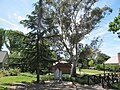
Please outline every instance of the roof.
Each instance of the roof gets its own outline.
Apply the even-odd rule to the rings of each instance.
[[[105,64],[119,64],[118,56],[114,56],[110,58],[105,62],[103,63]]]
[[[59,63],[69,63],[67,61],[59,60],[61,61],[57,61],[52,65],[55,65]]]
[[[2,63],[7,53],[7,51],[0,51],[0,63]]]
[[[71,64],[69,63],[58,63],[53,67],[71,67]]]

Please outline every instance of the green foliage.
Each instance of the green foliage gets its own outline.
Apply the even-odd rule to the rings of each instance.
[[[53,51],[50,50],[50,46],[49,46],[47,41],[46,39],[42,40],[39,40],[39,46],[38,44],[39,50],[39,52],[37,52],[37,47],[36,43],[37,41],[35,39],[36,35],[35,37],[34,33],[30,34],[30,32],[25,39],[24,42],[25,47],[23,51],[23,52],[25,56],[25,60],[24,58],[22,62],[24,63],[25,66],[26,64],[26,70],[28,70],[32,72],[35,72],[38,67],[39,67],[40,70],[45,69],[49,66],[48,65],[52,63],[53,61],[54,63],[53,57],[52,59],[53,55]],[[39,58],[38,60],[38,56],[39,54]]]
[[[5,38],[6,43],[5,41],[5,44],[6,46],[10,52],[10,54],[14,53],[15,51],[20,52],[23,47],[23,42],[24,36],[23,32],[19,31],[7,30],[5,32],[6,37]]]
[[[0,51],[3,45],[4,44],[5,44],[10,53],[9,55],[9,59],[7,63],[10,65],[14,63],[15,64],[21,63],[18,61],[18,57],[20,59],[24,57],[24,56],[21,52],[23,49],[24,43],[23,45],[24,38],[25,36],[23,32],[15,30],[10,30],[0,29]]]
[[[1,51],[2,47],[5,42],[5,30],[1,28],[0,31],[0,49]]]
[[[11,74],[10,70],[4,70],[6,69],[2,70],[3,75],[6,76],[11,76]]]
[[[112,84],[110,87],[111,89],[118,90],[120,89],[120,83],[114,83],[116,84]]]
[[[90,60],[88,63],[89,66],[93,66],[94,64],[94,60]]]
[[[82,84],[87,84],[87,79],[88,81],[87,75],[83,75],[78,77],[70,77],[70,75],[65,74],[64,76],[63,74],[62,80],[67,81],[76,82]]]
[[[109,71],[116,72],[116,71],[120,71],[120,66],[118,65],[113,65],[107,64],[109,65],[105,65],[105,69]]]
[[[116,72],[120,71],[120,66],[118,65],[105,64],[105,70],[108,71]],[[100,70],[104,70],[104,68],[103,64],[98,64],[94,66],[96,67],[96,69]]]
[[[103,53],[99,52],[98,54],[97,52],[97,57],[95,59],[95,63],[98,64],[102,64],[111,57]]]
[[[79,58],[78,62],[82,63],[83,64],[83,68],[88,68],[89,62],[89,60],[93,59],[94,63],[95,61],[95,56],[96,58],[98,51],[99,53],[99,46],[100,46],[102,42],[102,38],[101,40],[98,36],[97,38],[94,38],[91,42],[90,44],[84,44],[86,45],[80,44],[82,45],[80,49]]]
[[[11,69],[5,70],[7,69],[0,70],[0,77],[9,76],[16,76],[20,74],[20,69],[17,68],[13,69],[9,68]]]
[[[70,77],[70,75],[66,74],[64,74],[62,78],[63,81],[72,81],[70,80],[75,78],[74,77]]]
[[[97,70],[104,70],[103,64],[96,64],[95,67]]]
[[[40,80],[44,81],[53,80],[54,80],[54,75],[53,74],[47,75],[48,74],[41,76]]]
[[[119,36],[120,32],[119,33],[120,28],[120,10],[119,8],[118,16],[115,17],[113,21],[109,23],[109,30],[108,31],[115,33],[117,32],[119,38],[120,34]]]
[[[16,76],[20,74],[20,69],[16,68],[14,69],[9,69],[9,72],[11,76]]]
[[[50,12],[48,12],[50,8],[47,7],[47,3],[49,3],[45,1],[47,0],[38,0],[40,1],[35,4],[34,3],[35,9],[35,10],[31,12],[31,15],[27,15],[27,18],[29,19],[24,20],[23,19],[20,23],[24,25],[26,27],[32,29],[32,31],[27,34],[25,39],[24,42],[25,46],[23,51],[25,55],[25,59],[24,62],[23,60],[24,64],[28,67],[26,68],[32,72],[35,72],[36,70],[37,76],[37,82],[39,82],[39,78],[40,70],[41,72],[43,68],[47,68],[48,64],[51,64],[52,58],[52,50],[51,52],[50,47],[48,43],[49,40],[47,39],[53,36],[48,36],[48,35],[51,31],[52,33],[51,28],[56,27],[53,25],[49,25],[53,20],[47,15],[49,15],[48,13]]]
[[[3,74],[2,70],[0,70],[0,78],[4,76],[4,72]]]

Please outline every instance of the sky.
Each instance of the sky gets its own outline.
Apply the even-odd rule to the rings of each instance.
[[[108,32],[108,30],[109,22],[113,21],[114,17],[118,15],[118,11],[120,7],[120,0],[98,0],[100,1],[96,4],[94,5],[97,6],[102,7],[106,5],[107,6],[111,7],[113,10],[113,11],[110,15],[106,16],[103,20],[102,19],[100,24],[99,22],[99,28],[98,28],[94,30],[88,35],[89,39],[85,39],[81,42],[85,43],[89,43],[87,42],[90,41],[95,37],[100,36],[101,39],[103,39],[103,41],[100,47],[101,52],[102,52],[110,56],[116,56],[119,51],[120,53],[120,40],[117,35],[118,34],[113,34],[112,32]],[[20,21],[26,19],[26,15],[32,13],[30,12],[34,10],[34,8],[33,4],[37,1],[39,0],[0,0],[0,28],[16,30],[19,30],[25,33],[27,33],[30,31],[26,28],[24,28],[24,26],[19,24]],[[6,50],[5,46],[4,48],[3,46],[3,50]]]

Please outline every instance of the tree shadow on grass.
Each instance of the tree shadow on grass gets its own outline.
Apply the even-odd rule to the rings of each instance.
[[[12,84],[10,88],[7,90],[105,90],[103,89],[98,88],[91,86],[86,85],[82,85],[78,84],[74,85],[73,84],[72,82],[64,82],[60,83],[53,81],[49,81],[47,82],[43,83],[45,84],[37,83],[20,83]]]

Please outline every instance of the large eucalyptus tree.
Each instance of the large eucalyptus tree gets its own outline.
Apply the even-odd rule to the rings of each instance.
[[[55,49],[59,49],[59,51],[61,50],[65,52],[66,52],[67,55],[69,55],[69,58],[73,65],[72,64],[71,76],[75,76],[76,74],[76,66],[77,62],[79,59],[79,50],[80,42],[85,36],[86,35],[90,33],[91,31],[95,29],[97,24],[99,23],[101,19],[105,17],[105,15],[113,11],[108,7],[106,6],[102,8],[96,7],[94,7],[94,4],[99,0],[47,0],[48,6],[48,7],[52,7],[48,9],[48,15],[52,20],[49,26],[48,30],[50,30],[52,25],[53,27],[54,25],[54,31],[57,31],[53,34],[57,34],[56,33],[61,36],[56,39],[52,39],[55,40],[55,43],[54,43],[56,47]],[[53,29],[52,27],[52,29],[51,32]],[[51,14],[51,18],[50,16]]]

